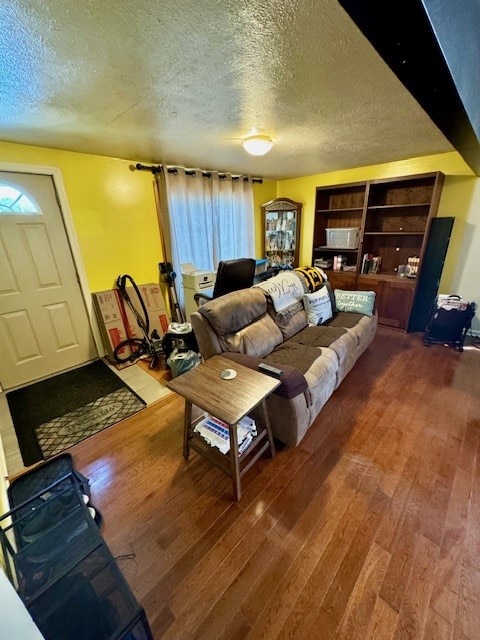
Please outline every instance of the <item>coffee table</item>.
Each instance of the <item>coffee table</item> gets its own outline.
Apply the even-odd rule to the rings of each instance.
[[[275,457],[275,450],[266,403],[267,396],[281,384],[279,380],[236,363],[222,356],[213,356],[195,368],[167,382],[167,386],[185,399],[183,456],[188,460],[191,448],[232,477],[234,498],[238,501],[241,497],[241,478],[263,453],[269,450],[271,457]],[[195,424],[192,425],[192,407],[193,403],[211,415],[226,423],[229,427],[230,441],[230,451],[224,455],[216,448],[211,446],[194,430]],[[247,449],[240,455],[238,451],[237,423],[258,405],[262,406],[263,424],[257,425],[257,434]],[[232,379],[221,379],[220,374],[223,369],[234,369],[238,375]]]

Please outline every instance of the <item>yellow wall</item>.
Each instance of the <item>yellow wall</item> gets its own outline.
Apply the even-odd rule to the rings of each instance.
[[[155,205],[152,176],[149,172],[131,171],[130,167],[134,162],[113,158],[10,143],[0,141],[0,160],[6,162],[51,166],[60,168],[91,292],[112,288],[118,274],[129,273],[138,282],[158,282],[158,262],[163,261],[163,257]],[[276,196],[277,182],[266,179],[262,184],[253,183],[255,214],[255,253],[258,258],[264,257],[262,245],[262,225],[260,205]]]
[[[474,186],[477,180],[472,171],[457,152],[435,155],[388,163],[279,181],[277,185],[277,197],[287,197],[303,203],[300,254],[300,264],[311,264],[313,241],[315,190],[317,186],[332,185],[360,181],[438,171],[443,172],[446,176],[441,198],[438,215],[456,217],[454,229],[442,278],[441,287],[450,290],[465,227],[465,223],[469,215]]]
[[[0,159],[5,162],[53,166],[60,168],[91,292],[112,288],[118,274],[129,273],[138,282],[159,282],[158,265],[163,257],[154,196],[152,175],[148,172],[130,171],[131,162],[114,158],[9,143],[0,141]],[[311,263],[314,214],[315,188],[320,186],[441,170],[446,176],[438,215],[454,216],[456,220],[442,280],[444,290],[450,290],[466,230],[472,227],[469,217],[474,190],[478,180],[457,152],[450,153],[309,176],[281,181],[264,180],[262,184],[254,183],[255,229],[255,252],[257,258],[263,258],[261,205],[275,197],[287,197],[303,203],[300,254],[300,264]]]
[[[477,176],[447,175],[445,181],[437,216],[454,216],[455,220],[452,234],[441,280],[440,291],[444,293],[458,293],[466,294],[459,279],[457,271],[460,263],[463,263],[466,257],[462,253],[462,248],[468,228],[472,225],[469,222],[472,212],[472,203],[475,187],[478,181]]]
[[[129,161],[114,158],[8,143],[0,141],[0,159],[4,162],[53,166],[60,168],[91,292],[113,288],[117,275],[128,273],[138,282],[158,282],[158,262],[163,260],[154,196],[152,173],[131,170]]]

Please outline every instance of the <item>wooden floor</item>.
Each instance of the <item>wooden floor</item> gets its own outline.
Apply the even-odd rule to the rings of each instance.
[[[181,458],[183,403],[178,397],[147,409],[71,449],[78,468],[91,479],[93,500],[105,515],[103,533],[115,556],[135,553],[134,559],[118,559],[119,565],[146,612],[156,640],[353,639],[475,640],[480,638],[480,466],[478,462],[480,423],[480,350],[473,348],[460,353],[442,346],[423,347],[419,336],[380,329],[375,341],[334,394],[298,448],[281,449],[275,459],[262,459],[244,478],[241,503],[232,502],[230,480],[194,453],[188,463]]]

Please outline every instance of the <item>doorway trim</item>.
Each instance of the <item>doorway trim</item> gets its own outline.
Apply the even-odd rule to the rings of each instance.
[[[88,316],[90,328],[92,332],[94,343],[99,357],[103,357],[105,352],[97,319],[93,309],[91,294],[81,253],[66,192],[63,183],[61,171],[58,167],[8,162],[0,162],[0,171],[46,175],[51,176],[53,180],[59,203],[60,212],[62,217],[73,261],[78,278],[81,293]]]

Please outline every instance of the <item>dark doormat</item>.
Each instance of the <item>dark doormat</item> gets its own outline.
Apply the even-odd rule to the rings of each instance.
[[[135,413],[144,407],[145,403],[113,372],[100,359],[87,365],[6,394],[24,465],[28,466],[57,454],[73,445]]]

